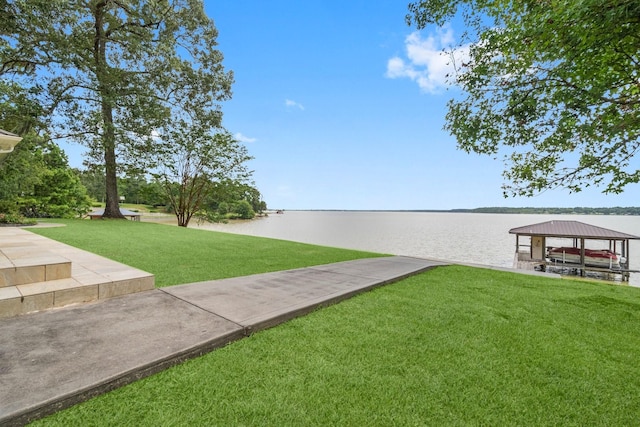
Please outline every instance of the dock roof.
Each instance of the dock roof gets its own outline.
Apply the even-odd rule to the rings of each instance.
[[[6,136],[17,137],[19,136],[17,135],[12,133],[4,130],[2,129],[0,129],[0,135]]]
[[[514,228],[508,231],[511,234],[524,235],[534,235],[554,237],[571,237],[591,239],[630,240],[640,239],[640,237],[633,235],[591,225],[577,221],[572,221],[555,220],[546,222]]]

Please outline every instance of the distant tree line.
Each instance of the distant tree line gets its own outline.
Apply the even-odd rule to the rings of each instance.
[[[81,170],[70,167],[65,153],[58,145],[48,139],[29,132],[0,166],[0,223],[28,223],[31,218],[69,218],[80,217],[89,212],[93,206],[104,205],[105,193],[105,173],[97,168]],[[207,190],[202,196],[202,201],[193,215],[211,221],[223,221],[227,219],[250,219],[268,209],[260,192],[249,184],[228,179],[207,183]],[[178,182],[163,183],[141,172],[137,175],[126,175],[117,179],[119,193],[126,203],[150,205],[171,213],[175,211],[167,189],[181,187]]]
[[[546,208],[523,207],[519,208],[501,207],[483,207],[472,209],[455,209],[450,212],[488,213],[523,214],[566,214],[589,215],[640,215],[640,207],[602,207],[598,208],[588,207],[558,208],[544,207]]]
[[[229,219],[250,219],[264,212],[267,208],[266,202],[262,200],[262,196],[259,190],[248,184],[231,180],[223,180],[215,182],[210,182],[206,191],[202,196],[202,201],[194,215],[199,218],[214,222]],[[168,185],[155,178],[140,173],[136,175],[129,175],[117,178],[118,192],[125,203],[148,205],[163,209],[169,213],[175,213],[173,204],[177,201],[171,199],[172,190],[178,191],[180,186],[179,182],[173,182]],[[77,171],[80,181],[86,189],[89,196],[94,200],[104,204],[105,186],[104,172],[97,168],[90,168],[82,171]]]
[[[103,171],[92,169],[80,170],[69,167],[67,156],[59,146],[50,140],[39,137],[33,133],[26,136],[0,166],[0,223],[28,223],[31,218],[71,218],[80,217],[89,212],[93,205],[104,205],[105,191],[105,176]],[[231,180],[208,182],[207,192],[203,194],[202,201],[194,215],[209,221],[223,221],[227,219],[250,219],[263,212],[268,208],[260,192],[251,185]],[[152,178],[148,179],[142,174],[118,177],[118,190],[125,203],[142,204],[157,207],[171,214],[175,211],[167,189],[167,184]],[[176,182],[170,182],[169,189],[177,189],[181,186]]]
[[[71,168],[65,153],[55,142],[30,130],[0,165],[0,223],[29,223],[31,218],[69,218],[80,217],[89,212],[92,206],[105,205],[105,174],[103,168],[95,165],[83,170]],[[187,226],[192,217],[214,222],[230,219],[250,219],[264,212],[267,207],[260,192],[244,179],[237,180],[223,174],[219,177],[203,174],[197,179],[191,177],[181,180],[174,177],[141,172],[117,177],[118,192],[124,202],[159,207],[167,212],[177,214],[179,225]],[[4,106],[0,98],[0,128],[11,128],[11,123],[3,118]],[[192,183],[197,183],[201,190],[195,197]]]

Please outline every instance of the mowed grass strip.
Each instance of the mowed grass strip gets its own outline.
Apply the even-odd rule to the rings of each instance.
[[[351,425],[356,426],[467,425],[637,425],[640,415],[640,366],[637,359],[640,347],[640,290],[628,287],[552,279],[459,266],[438,268],[351,299],[262,332],[218,350],[44,419],[35,425],[126,425],[147,426],[170,425],[239,425],[250,426]]]
[[[311,245],[286,241],[149,223],[118,220],[56,220],[51,222],[64,223],[65,227],[28,229],[33,232],[88,251],[154,274],[157,288],[166,286],[298,268],[383,255],[367,252]]]

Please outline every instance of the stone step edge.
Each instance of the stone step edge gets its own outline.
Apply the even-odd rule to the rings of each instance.
[[[61,259],[44,262],[35,260],[32,262],[26,262],[21,265],[15,265],[15,261],[9,266],[0,267],[0,288],[14,286],[71,278],[72,276],[72,261],[61,257],[57,257]]]
[[[121,280],[108,281],[100,283],[83,284],[72,278],[68,278],[0,288],[0,318],[12,317],[18,315],[62,307],[73,304],[86,303],[128,294],[155,289],[154,275],[148,274]]]

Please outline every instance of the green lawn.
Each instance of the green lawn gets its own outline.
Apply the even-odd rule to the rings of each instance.
[[[454,266],[439,268],[356,297],[234,343],[209,354],[58,413],[35,424],[46,425],[132,425],[141,426],[196,425],[297,426],[316,425],[365,426],[450,425],[637,425],[640,417],[640,289],[597,283],[551,279],[468,267]],[[241,246],[253,247],[251,238],[221,235],[225,239],[245,241]]]
[[[67,227],[43,228],[34,228],[30,231],[106,257],[155,274],[157,287],[297,268],[381,255],[367,252],[316,246],[273,239],[261,238],[150,223],[115,220],[56,220],[50,222],[64,223]]]

